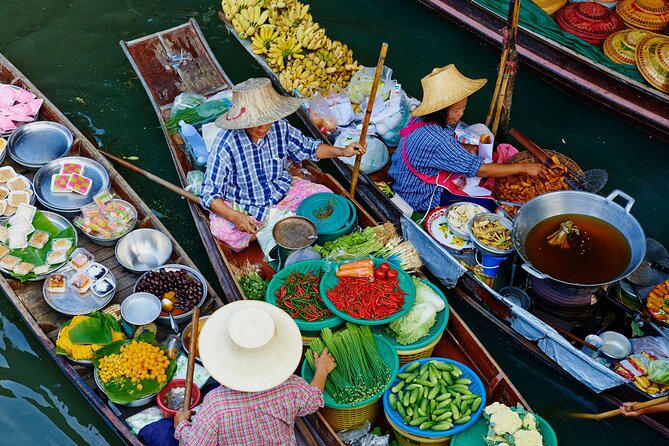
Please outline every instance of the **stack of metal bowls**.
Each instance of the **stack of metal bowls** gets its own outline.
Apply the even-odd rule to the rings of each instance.
[[[26,124],[14,131],[8,141],[7,151],[12,159],[21,165],[31,170],[36,170],[48,163],[52,161],[68,155],[73,143],[73,136],[70,130],[61,124],[49,121],[40,121]]]
[[[79,213],[82,207],[93,202],[93,197],[99,192],[109,188],[110,181],[108,173],[103,166],[90,158],[78,157],[66,157],[57,159],[48,163],[40,168],[33,179],[33,186],[36,198],[44,207],[65,216],[70,219],[76,217]],[[89,178],[92,182],[91,188],[86,195],[82,195],[72,192],[65,193],[52,191],[52,177],[60,172],[61,168],[66,163],[76,163],[84,166],[83,176]]]

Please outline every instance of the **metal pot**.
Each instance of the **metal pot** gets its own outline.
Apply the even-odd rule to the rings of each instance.
[[[526,203],[517,213],[514,222],[512,237],[514,245],[519,254],[524,261],[523,267],[527,272],[540,279],[549,279],[575,286],[592,287],[614,282],[628,275],[640,265],[646,253],[646,239],[642,228],[638,221],[629,213],[635,201],[632,197],[617,189],[606,197],[582,191],[564,191],[554,192],[538,196]],[[620,231],[630,245],[631,253],[630,261],[621,275],[603,283],[573,283],[560,280],[543,273],[534,268],[528,259],[525,248],[525,243],[527,236],[536,225],[548,218],[564,214],[577,214],[594,217],[609,223]],[[619,196],[627,200],[624,208],[613,201]]]

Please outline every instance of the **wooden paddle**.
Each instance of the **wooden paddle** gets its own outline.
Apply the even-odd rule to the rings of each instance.
[[[601,420],[621,415],[624,409],[618,408],[613,410],[596,414],[580,413],[567,413],[566,415],[571,418],[584,419]],[[650,407],[669,402],[669,396],[663,397],[648,401],[635,404],[629,408],[630,411],[634,411]]]
[[[388,44],[384,42],[381,47],[379,56],[368,102],[360,136],[359,142],[364,148],[369,124],[378,87],[388,48]],[[355,190],[357,185],[362,155],[356,155],[355,162],[352,175],[350,191],[351,198],[355,198]]]
[[[195,306],[192,313],[191,330],[186,378],[185,389],[184,410],[189,411],[191,407],[191,398],[193,382],[194,369],[197,346],[200,310],[199,306]]]
[[[115,162],[133,171],[158,184],[195,203],[200,204],[200,199],[195,195],[151,173],[142,169],[123,159],[105,151],[98,149],[101,154]]]

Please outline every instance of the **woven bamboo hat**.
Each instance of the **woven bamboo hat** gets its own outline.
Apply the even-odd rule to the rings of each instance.
[[[301,98],[286,97],[281,95],[274,90],[269,79],[265,78],[252,78],[233,86],[232,107],[215,121],[216,126],[225,129],[244,129],[270,123],[283,118],[295,112],[300,106],[302,102]]]
[[[423,99],[421,103],[412,113],[413,116],[423,116],[445,108],[460,101],[474,93],[484,86],[487,81],[486,79],[471,79],[461,74],[453,64],[440,68],[436,68],[429,74],[421,79],[423,91]]]
[[[616,11],[623,21],[628,27],[660,32],[666,27],[669,22],[669,3],[664,0],[620,0],[616,7]]]
[[[566,4],[568,3],[568,0],[531,0],[545,12],[549,15],[553,15],[556,12]]]
[[[285,382],[296,369],[302,356],[302,339],[299,329],[293,319],[282,310],[266,302],[245,300],[228,304],[214,312],[203,327],[198,342],[199,353],[204,367],[222,385],[235,390],[247,392],[257,392],[271,389]]]
[[[636,65],[636,48],[638,43],[644,38],[655,34],[653,32],[637,29],[626,29],[614,33],[608,36],[604,42],[603,46],[603,50],[607,57],[617,64]]]
[[[608,35],[625,27],[624,24],[615,12],[603,5],[593,2],[586,2],[584,3],[570,3],[558,11],[556,15],[556,21],[559,27],[564,31],[580,38],[589,43],[596,45],[602,44]]]
[[[654,34],[641,40],[638,44],[636,50],[636,60],[637,66],[642,75],[652,86],[665,93],[669,93],[669,37]]]

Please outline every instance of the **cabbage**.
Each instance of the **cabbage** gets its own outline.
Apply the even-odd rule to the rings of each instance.
[[[388,333],[395,337],[396,341],[400,344],[405,345],[411,344],[426,336],[431,328],[436,322],[436,308],[430,303],[417,303],[405,315],[390,323],[387,329]]]
[[[651,362],[649,367],[648,376],[647,376],[649,380],[659,384],[665,385],[669,385],[669,361],[661,359]]]
[[[415,277],[413,279],[416,289],[416,297],[415,304],[428,303],[433,305],[437,312],[442,311],[445,307],[445,303],[443,299],[428,285],[426,283]]]

